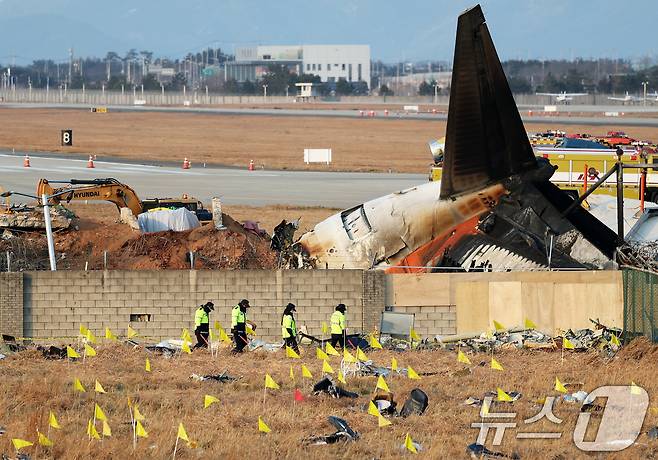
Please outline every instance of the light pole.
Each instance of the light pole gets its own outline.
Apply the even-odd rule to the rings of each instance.
[[[267,95],[267,89],[268,85],[265,84],[261,86],[263,86],[263,96],[264,100],[266,99]]]
[[[48,247],[50,266],[51,271],[57,271],[54,245],[54,241],[52,229],[50,212],[48,203],[49,199],[66,194],[72,194],[73,190],[68,190],[56,193],[52,195],[42,194],[41,199],[43,207],[44,217]],[[8,197],[12,195],[18,195],[39,200],[39,197],[33,195],[25,194],[13,191],[8,191],[0,194],[0,197]]]
[[[438,89],[439,87],[438,83],[434,83],[433,85],[434,89],[434,105],[436,105],[438,100]]]
[[[643,105],[646,106],[647,89],[647,85],[650,83],[648,81],[644,81],[642,82],[643,90]]]

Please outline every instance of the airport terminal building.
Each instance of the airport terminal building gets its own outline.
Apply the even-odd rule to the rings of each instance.
[[[234,79],[239,82],[250,81],[255,81],[268,71],[268,66],[273,64],[286,65],[298,74],[311,74],[319,76],[322,82],[335,82],[342,78],[349,82],[364,81],[369,87],[370,83],[370,45],[281,45],[279,46],[264,46],[242,47],[236,48],[234,61],[226,62],[226,79]]]

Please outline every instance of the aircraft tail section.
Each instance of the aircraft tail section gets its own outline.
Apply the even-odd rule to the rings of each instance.
[[[537,168],[535,157],[487,27],[482,10],[479,5],[459,15],[458,22],[447,127],[444,161],[440,197],[444,199],[481,189],[486,186],[511,176]]]

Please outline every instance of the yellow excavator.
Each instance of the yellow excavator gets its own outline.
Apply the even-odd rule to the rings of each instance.
[[[160,208],[167,208],[172,209],[185,208],[196,214],[199,221],[212,221],[212,213],[204,208],[202,203],[195,198],[184,195],[179,198],[154,198],[141,201],[134,190],[129,186],[113,178],[100,178],[87,180],[72,179],[67,181],[50,181],[42,178],[37,185],[37,196],[60,194],[49,199],[49,204],[57,204],[64,202],[87,200],[98,200],[109,201],[115,204],[118,209],[125,207],[129,208],[136,217],[141,213]],[[52,184],[67,184],[57,188],[53,188]],[[71,193],[62,193],[67,191]]]

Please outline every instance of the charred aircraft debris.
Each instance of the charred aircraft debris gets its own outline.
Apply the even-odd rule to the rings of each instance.
[[[461,15],[458,22],[442,179],[440,184],[429,183],[373,200],[330,217],[302,236],[295,247],[319,268],[384,268],[391,272],[533,270],[551,268],[606,268],[621,242],[616,234],[580,206],[570,210],[572,198],[549,181],[556,168],[542,158],[535,158],[480,7],[476,6]]]

